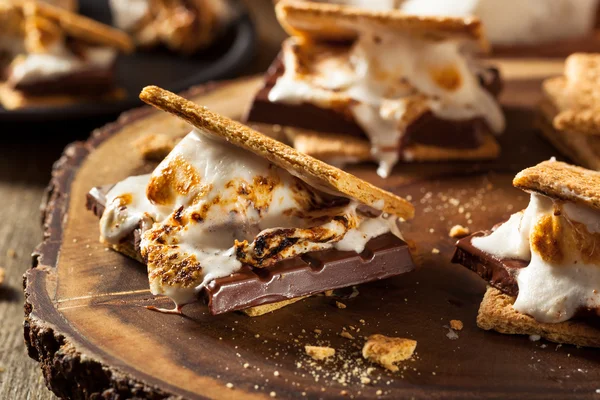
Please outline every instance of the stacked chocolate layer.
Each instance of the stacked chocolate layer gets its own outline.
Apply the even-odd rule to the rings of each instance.
[[[367,138],[366,133],[357,123],[347,109],[324,108],[308,103],[295,104],[271,102],[268,97],[277,80],[286,71],[280,55],[275,60],[265,75],[264,86],[259,90],[245,119],[249,123],[261,123],[286,126],[318,132],[334,133]],[[466,120],[447,120],[438,118],[431,112],[427,112],[408,126],[400,144],[400,149],[413,144],[417,144],[460,149],[475,149],[481,145],[485,134],[491,132],[482,118],[477,118]],[[485,75],[480,75],[480,84],[494,96],[498,96],[502,88],[502,84],[499,72],[494,68],[488,68]]]

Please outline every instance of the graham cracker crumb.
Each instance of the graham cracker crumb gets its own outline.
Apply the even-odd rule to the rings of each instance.
[[[346,331],[342,331],[340,334],[340,336],[341,336],[348,339],[353,340],[354,340],[354,338],[350,333]]]
[[[382,366],[387,369],[394,372],[400,369],[393,363],[406,360],[412,357],[417,344],[415,340],[393,337],[388,337],[380,334],[376,334],[369,337],[362,350],[363,357]]]
[[[1,285],[4,281],[5,277],[5,269],[1,267],[0,268],[0,283]]]
[[[460,320],[452,320],[451,319],[450,324],[451,329],[458,331],[460,331],[463,329],[464,325],[462,321]]]
[[[15,258],[16,256],[16,251],[14,249],[10,248],[8,249],[6,254],[8,258]]]
[[[341,309],[345,309],[347,306],[345,304],[338,301],[336,301],[335,304],[337,308]]]
[[[332,290],[325,290],[327,291],[323,292],[326,297],[333,297],[334,295],[334,291]]]
[[[436,248],[433,248],[431,251],[432,254],[439,254],[440,252],[440,250]]]
[[[461,238],[466,236],[470,234],[470,229],[461,225],[456,225],[451,228],[451,229],[449,233],[449,236],[453,238]]]
[[[326,359],[335,355],[335,349],[330,347],[320,346],[315,346],[305,345],[305,353],[315,360],[319,360],[318,361]]]

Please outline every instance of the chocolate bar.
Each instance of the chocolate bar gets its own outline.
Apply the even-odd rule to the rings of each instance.
[[[315,294],[330,290],[351,286],[387,278],[411,271],[415,268],[407,244],[392,234],[385,234],[371,240],[362,253],[346,252],[335,250],[329,250],[310,253],[291,259],[279,262],[272,268],[253,268],[245,265],[242,270],[226,277],[215,279],[208,284],[201,294],[208,305],[210,313],[214,315]],[[106,195],[113,185],[94,188],[87,194],[86,207],[100,218],[105,209]],[[139,229],[124,240],[139,252]]]
[[[459,240],[456,244],[456,248],[452,260],[453,263],[461,264],[475,272],[492,286],[511,296],[518,296],[518,286],[515,276],[515,272],[522,268],[527,267],[528,262],[523,260],[509,259],[501,260],[490,255],[472,245],[471,240],[475,237],[485,236],[489,234],[489,231],[480,231]]]
[[[456,244],[456,248],[452,260],[453,263],[461,264],[476,273],[490,285],[505,294],[512,297],[517,297],[519,292],[516,276],[517,271],[528,266],[529,261],[514,259],[499,259],[479,249],[472,245],[471,240],[475,237],[490,235],[491,231],[480,231],[459,240]],[[597,327],[597,329],[600,325],[598,318],[600,315],[600,310],[594,309],[579,308],[576,313],[575,318]]]
[[[268,97],[277,80],[286,71],[280,54],[272,64],[266,74],[263,87],[259,90],[244,120],[248,123],[259,123],[289,126],[319,132],[334,133],[359,137],[367,137],[365,132],[348,112],[329,108],[324,108],[308,103],[293,104],[269,101]],[[472,149],[480,146],[485,132],[490,132],[482,118],[475,118],[467,120],[445,120],[437,117],[430,111],[424,114],[408,126],[400,144],[400,148],[413,144],[417,144],[464,149]],[[502,89],[502,83],[499,72],[496,68],[488,68],[485,75],[480,76],[480,84],[492,94],[497,97]]]
[[[77,95],[93,94],[98,95],[114,90],[115,66],[108,68],[98,68],[75,72],[70,74],[35,82],[16,82],[12,88],[21,92],[26,95],[50,95],[54,94]]]

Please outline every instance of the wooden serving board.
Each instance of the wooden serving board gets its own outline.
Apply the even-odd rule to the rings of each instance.
[[[348,308],[336,309],[333,298],[316,296],[255,319],[236,313],[213,317],[202,304],[186,305],[185,316],[166,315],[146,310],[145,305],[169,306],[168,300],[150,295],[145,267],[100,245],[97,218],[85,209],[85,195],[92,186],[113,183],[128,176],[150,171],[154,166],[143,162],[130,143],[140,135],[153,132],[180,135],[190,128],[172,116],[146,108],[127,113],[119,121],[95,132],[87,142],[71,144],[56,165],[44,209],[45,239],[34,255],[34,267],[26,273],[25,338],[31,356],[40,362],[48,387],[64,398],[133,398],[282,398],[454,398],[597,398],[600,387],[600,351],[531,341],[527,337],[502,335],[478,329],[474,321],[486,284],[463,266],[450,264],[454,241],[447,233],[454,224],[466,225],[473,231],[487,228],[527,205],[527,195],[511,187],[512,176],[521,169],[558,154],[533,128],[534,107],[539,99],[541,78],[561,73],[562,63],[514,60],[500,63],[508,83],[502,98],[509,126],[501,141],[503,152],[499,160],[487,163],[401,164],[387,181],[377,177],[372,164],[350,167],[352,173],[411,199],[417,209],[415,219],[409,224],[406,237],[417,244],[414,257],[420,269],[404,276],[360,286],[358,296],[342,300]],[[257,77],[194,88],[186,96],[220,113],[239,119],[261,81]],[[402,363],[397,374],[363,362],[360,351],[365,336],[376,333],[417,339],[418,343],[415,359]],[[332,362],[314,363],[303,353],[305,344],[327,344],[337,349],[339,357]],[[465,325],[455,341],[447,338],[449,320],[460,319]],[[338,336],[344,327],[355,337],[354,341]],[[371,366],[370,384],[361,383],[361,378]]]

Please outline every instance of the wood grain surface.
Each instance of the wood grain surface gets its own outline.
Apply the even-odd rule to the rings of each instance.
[[[4,123],[0,124],[0,218],[0,266],[6,269],[6,281],[0,288],[0,399],[52,399],[56,398],[45,386],[39,365],[28,357],[23,341],[23,303],[22,280],[23,273],[31,266],[31,253],[42,237],[39,207],[45,189],[50,177],[51,166],[59,157],[65,145],[74,140],[85,139],[93,129],[111,120],[109,119],[94,119],[92,120],[50,124]],[[245,74],[254,74],[265,70],[278,51],[284,33],[276,22],[270,0],[244,0],[257,24],[260,42],[254,62],[247,66]]]

